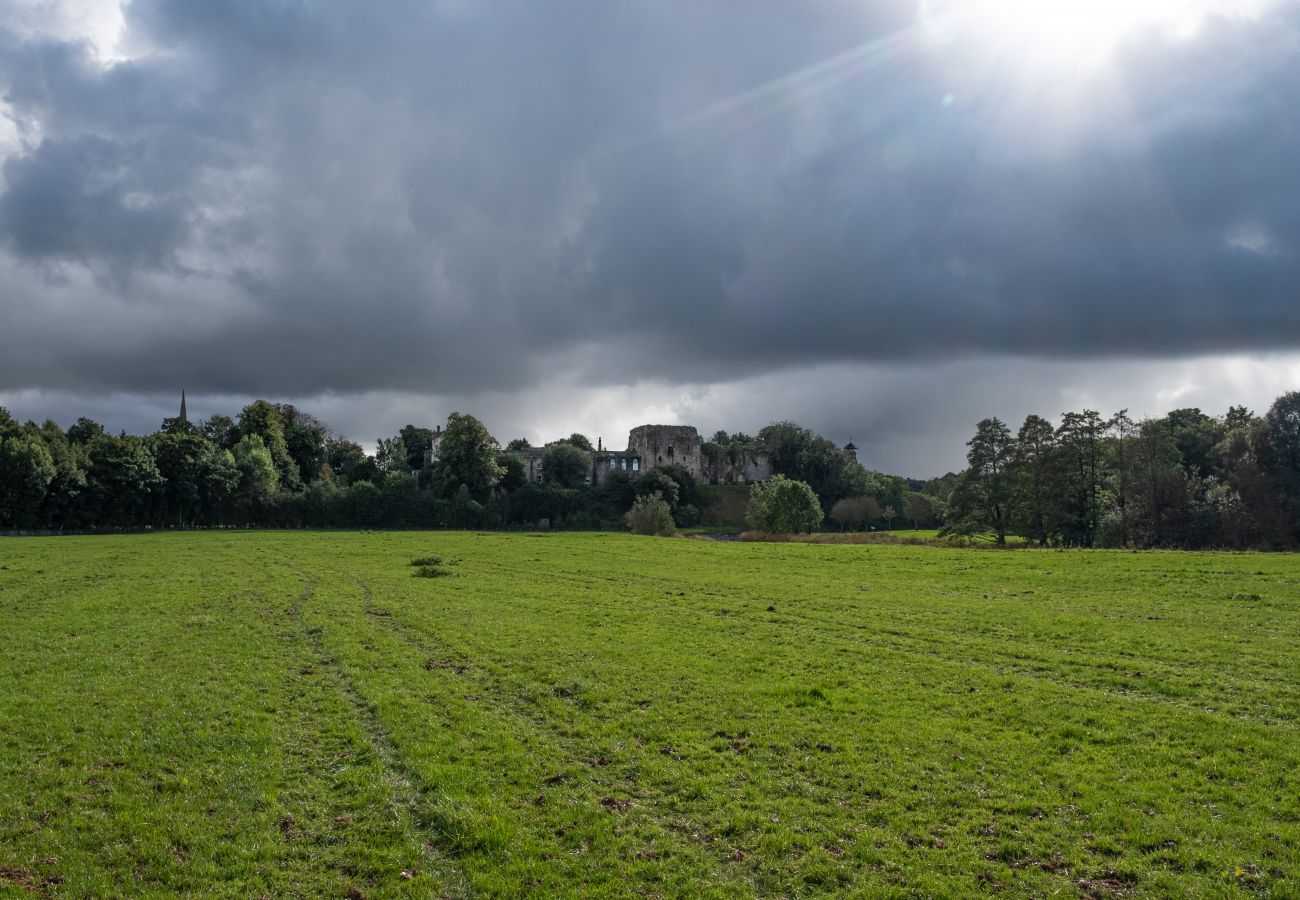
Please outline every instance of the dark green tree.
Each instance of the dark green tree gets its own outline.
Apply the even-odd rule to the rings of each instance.
[[[411,471],[420,471],[424,466],[425,456],[430,447],[435,432],[431,429],[408,424],[400,430],[399,435],[406,450],[408,467]]]
[[[669,504],[656,492],[637,497],[625,517],[629,529],[635,534],[651,536],[670,536],[676,531]]]
[[[498,485],[499,491],[510,492],[516,490],[526,484],[528,480],[526,463],[523,458],[516,453],[507,451],[498,454],[497,461],[502,470],[502,474]]]
[[[375,463],[381,473],[387,474],[392,473],[409,474],[411,469],[406,446],[400,435],[387,438],[380,438],[376,443]]]
[[[821,526],[824,516],[819,499],[807,483],[778,475],[767,481],[755,483],[751,488],[748,515],[751,525],[767,532],[784,534],[803,533],[811,532]]]
[[[1107,423],[1095,410],[1085,410],[1081,413],[1065,412],[1056,436],[1062,464],[1060,499],[1062,536],[1067,543],[1084,546],[1094,546],[1101,514],[1101,497],[1104,475],[1104,445]]]
[[[200,425],[200,431],[202,435],[217,447],[224,449],[232,449],[239,440],[240,436],[238,427],[234,420],[228,416],[222,415],[213,415]]]
[[[271,452],[258,434],[249,434],[242,437],[231,453],[239,475],[237,498],[244,514],[254,514],[273,497],[280,484],[280,474]]]
[[[48,488],[56,474],[54,461],[35,427],[24,428],[11,418],[4,408],[0,406],[0,527],[17,528],[37,527],[40,523],[40,511]]]
[[[280,416],[287,450],[296,467],[301,483],[308,484],[320,478],[322,467],[327,464],[327,445],[328,427],[314,416],[299,410],[291,404],[276,404],[276,409]]]
[[[1044,418],[1030,414],[1022,425],[1011,450],[1010,471],[1012,510],[1010,524],[1028,539],[1040,545],[1046,544],[1053,533],[1057,510],[1056,489],[1060,479],[1058,451],[1054,426]]]
[[[81,417],[67,430],[67,437],[73,444],[87,445],[95,437],[105,433],[102,425],[85,417]]]
[[[1300,541],[1300,392],[1291,392],[1278,397],[1263,418],[1255,444],[1261,464],[1277,485],[1285,506],[1292,530],[1292,539]]]
[[[497,459],[501,447],[477,418],[456,412],[449,417],[441,443],[439,459],[435,469],[433,482],[442,497],[453,497],[461,485],[465,485],[477,502],[485,502],[491,491],[498,483],[504,473]]]
[[[43,528],[52,529],[77,528],[81,523],[80,513],[84,500],[88,459],[86,447],[70,440],[65,432],[54,422],[47,420],[41,427],[41,436],[54,464],[55,474],[48,487],[42,504],[41,523]]]
[[[966,534],[981,530],[991,532],[999,545],[1004,545],[1008,526],[1012,495],[1012,484],[1010,470],[1012,439],[1009,429],[999,418],[989,418],[978,423],[976,433],[967,444],[968,467],[960,476],[951,497],[944,532]]]
[[[260,438],[266,450],[270,453],[277,472],[280,490],[295,492],[302,488],[303,482],[296,462],[290,454],[286,439],[284,425],[278,407],[264,400],[256,400],[241,411],[238,424],[239,437],[255,436]]]
[[[341,478],[348,484],[364,481],[372,482],[378,480],[380,472],[374,459],[367,455],[361,445],[348,439],[337,437],[328,437],[325,446],[326,463],[334,473],[336,478]]]
[[[89,523],[96,527],[129,527],[142,524],[146,510],[152,505],[153,496],[164,484],[149,447],[144,439],[134,436],[116,436],[101,434],[91,440],[87,449],[88,460],[86,492],[89,500],[87,507]]]
[[[592,471],[592,458],[590,452],[565,440],[548,445],[544,450],[542,457],[542,473],[545,484],[553,484],[567,488],[578,488],[587,483]]]

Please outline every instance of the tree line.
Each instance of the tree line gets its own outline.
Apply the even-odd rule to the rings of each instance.
[[[455,412],[447,420],[437,461],[425,462],[434,429],[409,424],[377,444],[373,455],[293,405],[257,400],[233,418],[219,414],[195,424],[176,417],[150,435],[113,434],[84,417],[65,430],[52,421],[19,423],[0,407],[0,530],[70,531],[221,526],[379,528],[468,528],[549,527],[574,529],[621,528],[637,499],[659,496],[675,528],[700,524],[711,512],[707,491],[681,466],[658,467],[633,476],[616,469],[598,486],[590,485],[593,446],[579,433],[542,447],[544,482],[530,483],[520,451],[529,445],[521,438],[502,446],[475,417]],[[831,441],[793,422],[775,422],[755,434],[718,432],[704,443],[704,452],[737,459],[746,447],[769,452],[776,475],[805,484],[821,509],[782,518],[805,528],[941,527],[944,534],[967,538],[984,534],[1003,544],[1011,534],[1043,546],[1284,548],[1300,543],[1300,392],[1282,395],[1262,417],[1236,406],[1219,418],[1188,408],[1136,422],[1123,411],[1105,419],[1093,410],[1064,413],[1059,425],[1032,414],[1015,434],[997,418],[982,420],[967,445],[967,469],[924,482],[871,471]],[[749,508],[781,509],[796,488],[757,491]],[[665,526],[657,506],[649,517],[657,531]]]
[[[549,526],[576,529],[621,528],[636,499],[658,494],[678,528],[699,524],[709,503],[690,473],[678,465],[651,469],[634,478],[622,469],[609,473],[599,486],[590,485],[593,446],[579,433],[543,447],[543,484],[530,483],[520,451],[529,445],[521,438],[502,446],[475,417],[454,412],[447,420],[437,461],[425,462],[434,429],[408,424],[395,435],[378,440],[373,455],[293,405],[257,400],[232,417],[217,414],[198,423],[172,417],[151,435],[114,434],[84,417],[65,430],[53,421],[19,423],[0,407],[0,530],[74,531],[231,526],[286,527],[496,528]],[[845,497],[872,494],[901,507],[908,483],[864,468],[829,441],[791,422],[780,422],[763,429],[757,437],[719,432],[712,440],[727,448],[757,444],[771,451],[779,472],[811,484],[826,512]]]
[[[1015,434],[997,417],[982,420],[967,445],[968,468],[954,478],[945,516],[944,533],[961,536],[987,534],[1000,544],[1012,533],[1038,545],[1093,547],[1247,548],[1280,549],[1300,543],[1300,393],[1292,392],[1279,397],[1262,417],[1236,405],[1217,418],[1194,408],[1174,410],[1165,416],[1135,421],[1123,410],[1106,419],[1094,410],[1064,413],[1058,426],[1037,415],[1029,415]]]

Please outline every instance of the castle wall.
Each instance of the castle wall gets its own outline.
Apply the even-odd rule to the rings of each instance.
[[[740,450],[738,458],[733,462],[725,449],[720,448],[714,453],[712,458],[704,460],[704,476],[701,480],[705,483],[718,484],[743,484],[770,479],[774,473],[770,453],[757,447],[745,447]]]
[[[698,481],[704,481],[704,465],[701,452],[702,441],[698,432],[693,426],[667,425],[644,425],[633,429],[629,436],[628,451],[641,458],[643,471],[659,466],[677,465],[683,468]]]

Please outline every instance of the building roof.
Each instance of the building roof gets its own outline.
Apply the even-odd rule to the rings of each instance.
[[[858,448],[851,441],[845,445],[843,449],[846,450],[851,450],[855,451],[860,448]]]

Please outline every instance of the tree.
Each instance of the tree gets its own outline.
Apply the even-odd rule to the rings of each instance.
[[[566,442],[576,447],[589,453],[594,451],[594,447],[586,436],[575,432],[569,438],[565,439]]]
[[[1011,485],[1009,468],[1012,441],[1009,429],[999,418],[989,418],[978,422],[976,433],[967,444],[968,469],[962,473],[950,501],[949,514],[943,533],[959,528],[964,534],[974,527],[993,532],[998,545],[1004,545],[1010,509]]]
[[[664,467],[657,467],[645,473],[636,481],[635,486],[636,493],[640,496],[657,493],[669,504],[670,508],[676,507],[680,501],[680,485]]]
[[[378,479],[380,472],[374,459],[366,454],[361,445],[353,441],[338,437],[329,437],[326,441],[325,451],[326,463],[337,476],[341,477],[349,484],[364,481],[374,481]]]
[[[912,524],[913,530],[919,529],[921,523],[929,520],[933,512],[931,503],[921,493],[909,493],[904,501],[903,514]]]
[[[232,452],[233,459],[239,474],[237,493],[239,498],[245,505],[246,509],[255,508],[269,500],[275,493],[279,484],[279,473],[271,453],[259,435],[249,434],[240,439]]]
[[[842,527],[855,531],[862,530],[870,522],[879,518],[881,510],[877,501],[872,496],[863,495],[854,497],[843,498],[834,504],[831,511],[831,518],[840,523]]]
[[[25,429],[17,425],[4,408],[0,406],[0,525],[8,527],[31,527],[38,524],[40,508],[48,487],[56,473],[53,459],[34,428]]]
[[[1131,539],[1130,521],[1131,457],[1130,445],[1136,432],[1136,425],[1128,415],[1127,408],[1115,413],[1110,422],[1110,429],[1113,435],[1115,501],[1119,516],[1119,546],[1129,546]]]
[[[778,475],[767,481],[754,484],[750,489],[749,518],[753,526],[772,533],[807,533],[819,527],[824,517],[820,502],[808,483]]]
[[[1179,543],[1179,532],[1184,516],[1188,491],[1187,473],[1182,466],[1181,456],[1167,420],[1148,420],[1141,422],[1130,452],[1136,501],[1130,523],[1134,538],[1146,546],[1170,546]]]
[[[52,421],[47,420],[40,428],[42,440],[53,461],[55,474],[48,486],[42,503],[41,516],[42,527],[60,529],[79,525],[79,516],[86,484],[87,455],[85,446],[71,441],[60,427]]]
[[[881,511],[881,517],[885,519],[887,530],[892,530],[892,519],[896,517],[898,514],[897,510],[891,505],[886,505]]]
[[[400,430],[399,435],[406,450],[406,457],[409,470],[416,471],[421,470],[424,466],[426,453],[430,448],[435,432],[431,429],[408,424]]]
[[[880,487],[868,471],[836,444],[791,421],[772,423],[759,432],[759,439],[770,454],[774,472],[809,484],[828,510],[840,498],[876,492]],[[893,500],[901,504],[901,496]]]
[[[209,520],[220,521],[221,512],[228,498],[238,489],[241,478],[241,472],[231,451],[210,444],[210,450],[202,468],[199,495],[199,507],[204,518]]]
[[[241,411],[238,424],[239,437],[256,436],[261,439],[266,450],[270,453],[278,475],[278,481],[281,488],[288,491],[299,491],[304,484],[296,462],[290,454],[286,440],[284,424],[278,407],[264,400],[256,400]]]
[[[544,482],[567,488],[578,488],[586,484],[592,473],[592,460],[591,453],[571,443],[567,439],[550,444],[542,452],[542,472]]]
[[[517,438],[511,440],[505,447],[505,451],[516,453],[532,449],[531,445],[527,439],[523,438]]]
[[[434,482],[444,497],[453,496],[461,485],[466,485],[472,495],[479,503],[485,501],[504,473],[496,458],[501,450],[497,442],[477,418],[456,412],[449,417],[440,446],[438,463],[435,467]]]
[[[87,445],[95,437],[105,433],[102,425],[85,417],[80,417],[73,426],[68,429],[67,434],[68,439],[74,444]]]
[[[1101,492],[1103,473],[1103,440],[1107,424],[1096,411],[1085,409],[1082,413],[1068,412],[1063,414],[1061,426],[1057,429],[1056,436],[1063,468],[1061,474],[1061,530],[1068,543],[1094,547],[1101,511]]]
[[[658,492],[638,496],[625,517],[628,526],[633,533],[641,535],[653,535],[668,536],[676,531],[669,505]]]
[[[498,454],[497,461],[503,472],[497,487],[502,491],[511,492],[523,486],[528,480],[526,463],[523,458],[516,453],[507,451]]]
[[[235,421],[228,416],[222,415],[213,415],[202,423],[200,430],[203,436],[217,447],[224,449],[232,449],[238,441],[240,436]]]
[[[276,404],[276,409],[281,418],[287,451],[296,466],[300,480],[304,484],[308,484],[320,478],[322,468],[327,462],[326,444],[328,432],[327,426],[315,417],[299,410],[291,404]]]
[[[91,524],[101,527],[123,527],[138,524],[142,521],[141,513],[149,504],[153,493],[162,487],[163,481],[147,442],[138,437],[101,434],[93,438],[87,448],[88,460],[86,492],[89,498],[88,511]]]
[[[1010,517],[1012,525],[1030,540],[1040,545],[1046,544],[1053,528],[1056,515],[1055,491],[1059,481],[1058,458],[1055,431],[1050,422],[1039,416],[1031,414],[1026,418],[1019,431],[1011,451],[1009,479],[1011,483],[1012,512]]]
[[[1213,449],[1224,438],[1226,431],[1225,426],[1196,408],[1171,410],[1164,418],[1184,465],[1200,478],[1214,474]]]
[[[1262,465],[1275,481],[1286,504],[1294,538],[1300,539],[1300,392],[1290,392],[1279,397],[1264,416],[1256,443]]]
[[[195,431],[175,428],[149,436],[149,444],[163,482],[156,494],[158,518],[160,522],[182,526],[195,520],[198,516],[204,473],[215,447]]]
[[[387,438],[380,438],[376,443],[375,463],[380,472],[386,474],[393,473],[408,474],[411,470],[406,446],[400,435]]]

